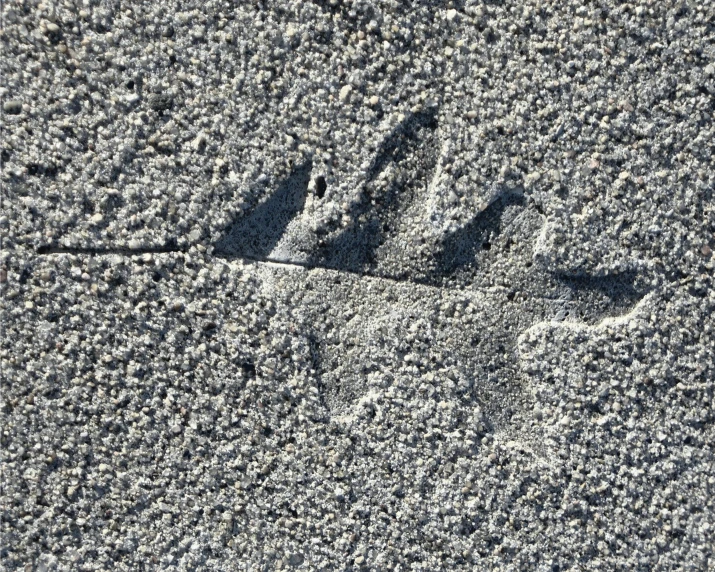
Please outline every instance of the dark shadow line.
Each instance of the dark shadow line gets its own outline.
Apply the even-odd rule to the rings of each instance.
[[[170,245],[164,246],[135,248],[113,247],[65,247],[52,244],[37,247],[37,255],[67,254],[80,255],[107,255],[116,254],[129,256],[133,255],[161,253],[188,253],[189,247],[182,248]]]

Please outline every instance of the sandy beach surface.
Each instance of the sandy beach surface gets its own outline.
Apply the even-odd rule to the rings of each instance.
[[[706,571],[715,569],[715,168],[715,4],[709,1],[355,0],[153,2],[9,0],[2,4],[0,78],[1,120],[0,391],[0,569],[11,571],[382,571],[525,570],[544,571]]]

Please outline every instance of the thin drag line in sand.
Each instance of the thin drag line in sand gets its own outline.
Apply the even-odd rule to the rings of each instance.
[[[169,246],[147,247],[134,249],[126,247],[66,247],[54,245],[44,245],[37,248],[37,255],[67,254],[74,255],[122,255],[126,256],[159,253],[187,253],[189,248],[181,248],[174,246]]]

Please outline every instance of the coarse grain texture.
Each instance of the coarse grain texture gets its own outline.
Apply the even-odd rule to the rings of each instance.
[[[715,348],[713,110],[715,98],[715,6],[712,2],[332,0],[257,2],[145,2],[16,0],[2,4],[0,76],[1,122],[1,490],[0,568],[11,571],[180,570],[538,570],[710,570],[715,569]]]

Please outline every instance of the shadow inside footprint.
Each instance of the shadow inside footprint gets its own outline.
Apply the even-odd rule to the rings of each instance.
[[[419,195],[419,189],[426,184],[432,172],[436,158],[434,154],[435,145],[436,112],[432,110],[413,114],[397,127],[380,145],[366,174],[364,190],[360,200],[353,204],[347,215],[352,221],[348,226],[334,234],[310,259],[310,265],[356,273],[375,272],[377,266],[384,262],[378,251],[385,242],[395,238],[403,212]],[[381,186],[374,183],[389,165],[396,166],[389,184]]]
[[[410,154],[415,152],[417,147],[426,140],[422,133],[433,133],[437,128],[437,109],[429,109],[409,115],[389,136],[381,142],[372,162],[366,173],[366,181],[371,182],[384,170],[388,163],[398,163],[406,158]]]
[[[494,201],[467,224],[448,234],[444,238],[436,254],[430,271],[420,282],[433,285],[442,285],[445,280],[462,271],[476,270],[475,266],[478,253],[485,250],[490,250],[492,246],[490,239],[501,233],[503,216],[507,208],[513,206],[524,206],[525,202],[524,196],[519,193],[505,193]]]
[[[223,237],[215,244],[214,251],[217,256],[238,256],[256,259],[266,259],[283,235],[287,226],[302,210],[306,199],[312,164],[309,162],[294,169],[288,178],[283,181],[278,189],[252,211],[236,220]]]
[[[370,217],[367,221],[361,224],[354,224],[343,231],[332,240],[327,248],[323,249],[317,256],[313,256],[310,260],[310,265],[331,269],[342,270],[347,272],[360,273],[375,262],[375,253],[382,240],[382,231],[379,220],[375,217]]]

